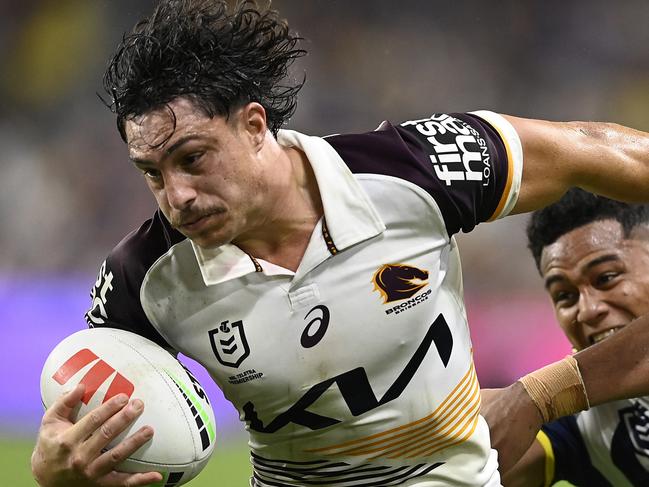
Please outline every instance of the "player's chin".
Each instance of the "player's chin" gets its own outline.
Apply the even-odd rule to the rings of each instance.
[[[231,242],[232,239],[229,235],[223,228],[210,230],[190,235],[184,235],[188,238],[196,245],[202,248],[216,248]]]

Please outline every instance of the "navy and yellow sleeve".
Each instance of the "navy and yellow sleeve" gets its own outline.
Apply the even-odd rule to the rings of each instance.
[[[543,426],[537,436],[537,440],[545,450],[545,487],[550,486],[561,480],[565,480],[579,487],[611,487],[611,485],[593,465],[583,438],[580,432],[575,416],[566,416]]]

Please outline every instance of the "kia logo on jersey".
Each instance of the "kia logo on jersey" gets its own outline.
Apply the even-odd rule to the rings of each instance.
[[[212,349],[218,361],[225,366],[237,368],[249,355],[250,351],[244,330],[242,320],[231,323],[227,320],[221,323],[218,327],[208,332]]]
[[[373,275],[374,290],[378,291],[382,297],[384,304],[409,298],[411,297],[428,284],[428,271],[404,264],[384,264]]]

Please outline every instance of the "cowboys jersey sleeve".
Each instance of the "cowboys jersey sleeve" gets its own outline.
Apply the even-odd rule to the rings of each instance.
[[[203,364],[237,410],[249,434],[254,486],[487,486],[500,486],[495,450],[491,450],[487,424],[480,415],[480,396],[464,306],[459,256],[453,234],[508,214],[517,200],[522,170],[522,149],[516,132],[504,118],[492,112],[441,114],[396,125],[385,123],[371,133],[314,137],[291,131],[279,131],[278,143],[304,151],[313,168],[325,213],[316,226],[298,268],[293,271],[255,257],[230,244],[204,249],[174,232],[160,214],[120,244],[104,264],[93,295],[93,309],[86,315],[91,326],[117,326],[139,332]]]
[[[566,480],[579,487],[637,487],[649,485],[649,416],[647,398],[639,398],[611,403],[595,407],[576,415],[563,418],[543,426],[537,438],[543,447],[546,457],[546,485],[551,485],[560,480]]]

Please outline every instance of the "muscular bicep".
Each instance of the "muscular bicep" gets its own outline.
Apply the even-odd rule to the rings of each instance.
[[[649,166],[646,155],[649,150],[649,137],[644,133],[614,124],[594,122],[554,122],[503,116],[513,125],[521,140],[524,160],[520,195],[512,213],[528,212],[545,206],[557,200],[570,188],[575,186],[616,199],[627,201],[643,201],[649,174]]]
[[[503,475],[503,487],[542,487],[546,485],[545,474],[545,467],[546,459],[545,452],[538,440],[535,440],[528,450],[512,469],[511,469]]]

